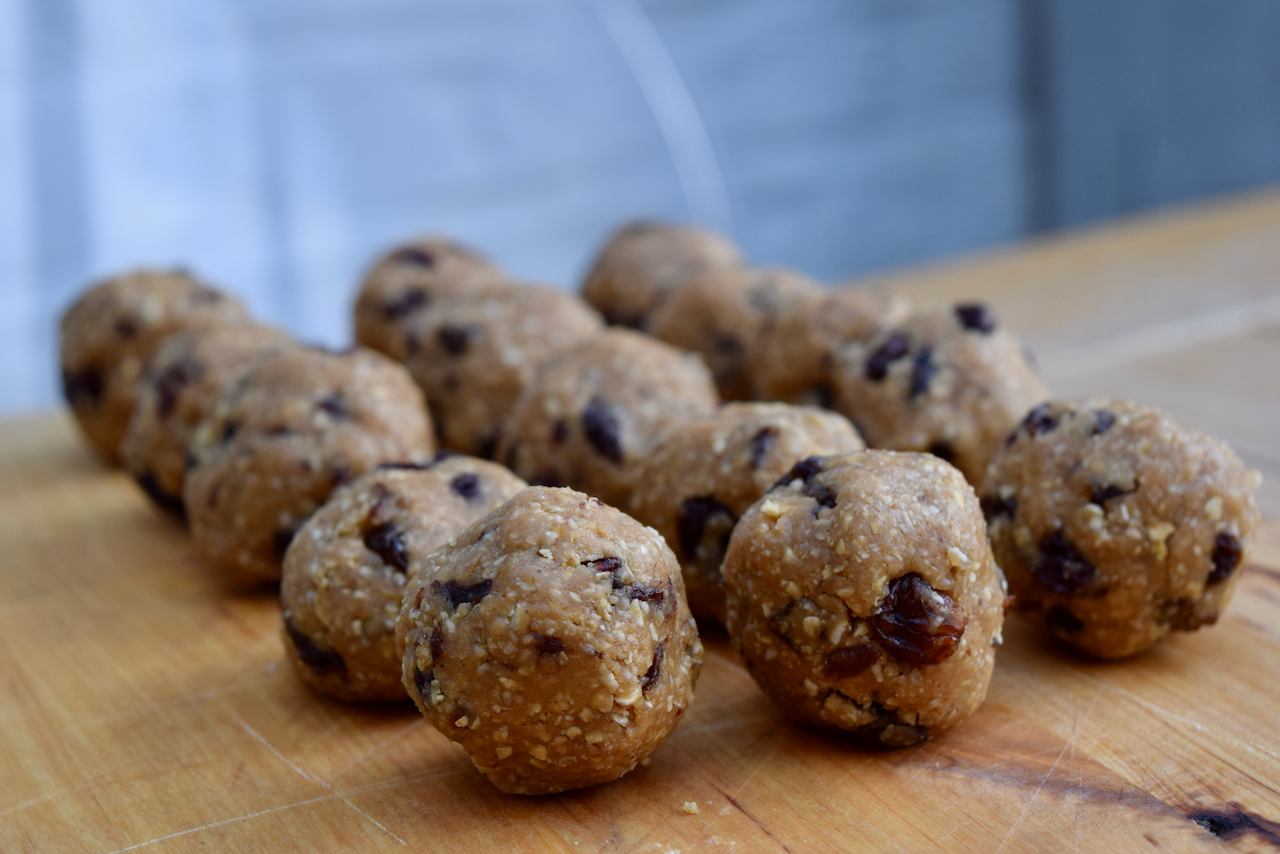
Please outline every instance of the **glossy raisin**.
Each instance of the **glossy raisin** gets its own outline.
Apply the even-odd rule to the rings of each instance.
[[[892,581],[886,594],[870,621],[873,634],[885,649],[900,660],[918,666],[939,663],[955,653],[967,624],[967,617],[957,602],[947,595],[934,589],[918,573],[910,573]]]
[[[286,618],[285,625],[287,633],[300,661],[310,669],[317,677],[335,674],[345,674],[347,669],[345,661],[340,654],[333,650],[318,647],[310,637],[297,629],[292,622]]]
[[[394,522],[388,521],[370,528],[366,531],[363,539],[365,546],[378,555],[388,565],[401,572],[407,572],[408,566],[408,554],[399,530]]]
[[[1093,435],[1100,435],[1106,432],[1115,424],[1116,418],[1113,412],[1103,409],[1093,411],[1094,423],[1090,433]]]
[[[963,303],[954,305],[954,313],[961,326],[967,330],[988,334],[995,330],[998,324],[997,316],[988,306],[982,303]]]
[[[926,346],[920,350],[913,362],[910,380],[909,399],[915,399],[927,392],[938,370],[932,358],[933,352],[931,347]]]
[[[1035,571],[1035,578],[1044,586],[1061,594],[1069,596],[1081,594],[1094,585],[1098,576],[1098,570],[1058,529],[1043,536],[1039,542],[1039,558]]]
[[[1052,405],[1047,402],[1038,405],[1030,410],[1023,419],[1020,426],[1029,436],[1034,437],[1054,430],[1058,425],[1058,416],[1054,413]]]
[[[412,288],[406,290],[394,299],[386,301],[383,305],[383,315],[388,320],[401,320],[427,305],[429,301],[428,293],[420,289]]]
[[[581,420],[585,434],[589,442],[599,454],[616,463],[622,463],[623,451],[621,441],[621,425],[612,405],[601,398],[595,397],[589,403],[582,413]]]
[[[882,381],[887,375],[888,368],[891,364],[907,355],[910,343],[908,337],[901,333],[893,333],[878,347],[868,356],[864,368],[864,374],[867,379],[876,382]]]
[[[439,626],[434,626],[429,639],[429,650],[431,655],[433,667],[438,666],[442,661],[446,647],[446,643],[443,632]]]
[[[800,480],[805,483],[811,481],[814,477],[825,469],[827,461],[823,456],[813,455],[795,463],[791,469],[770,488],[775,489],[787,486],[795,480]]]
[[[749,464],[752,469],[758,469],[763,463],[774,443],[780,428],[774,426],[766,426],[756,432],[749,441]]]
[[[474,325],[455,325],[447,324],[440,327],[437,333],[438,339],[442,348],[451,355],[457,356],[465,353],[469,347],[471,341],[479,335],[479,328]]]
[[[678,539],[682,559],[713,570],[718,569],[737,520],[730,509],[712,496],[698,496],[687,499],[681,503],[677,511],[676,523]]]
[[[428,687],[434,680],[434,672],[430,670],[426,671],[415,669],[413,679],[416,691],[419,697],[424,703],[428,701],[430,696]]]
[[[1206,585],[1216,585],[1226,581],[1241,563],[1244,552],[1243,545],[1237,536],[1230,531],[1224,530],[1216,534],[1212,556],[1213,567],[1206,579]]]
[[[454,477],[450,482],[450,489],[457,495],[469,501],[475,499],[481,495],[479,476],[473,473],[462,473]]]
[[[853,678],[863,673],[877,661],[879,656],[877,649],[871,644],[867,643],[854,647],[833,650],[825,656],[822,673],[825,679],[836,680]]]
[[[486,579],[475,584],[469,585],[463,585],[454,580],[449,580],[444,582],[432,581],[432,590],[445,598],[452,610],[464,603],[476,603],[489,594],[493,584],[492,579]]]
[[[646,695],[657,683],[661,674],[661,669],[665,654],[664,644],[660,641],[655,649],[654,657],[650,666],[644,674],[641,682],[642,692]]]

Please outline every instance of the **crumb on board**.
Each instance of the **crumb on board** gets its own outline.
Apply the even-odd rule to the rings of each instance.
[[[696,801],[685,801],[682,806],[682,810],[685,814],[696,815],[700,812],[698,805]]]

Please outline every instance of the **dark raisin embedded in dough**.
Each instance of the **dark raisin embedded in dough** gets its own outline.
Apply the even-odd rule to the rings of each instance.
[[[637,584],[632,584],[627,589],[628,598],[634,600],[639,600],[647,602],[652,602],[657,606],[661,607],[667,594],[660,588]]]
[[[621,425],[612,405],[601,398],[595,396],[583,411],[581,418],[584,431],[588,440],[598,453],[616,463],[620,463],[624,457],[621,442]]]
[[[927,392],[938,369],[932,358],[933,352],[931,347],[925,346],[916,356],[914,360],[910,379],[909,398],[914,399]]]
[[[273,548],[273,553],[277,561],[282,562],[296,532],[296,529],[288,529],[282,528],[276,530],[273,534],[272,544]]]
[[[455,356],[464,354],[467,350],[472,339],[479,335],[479,328],[474,325],[455,325],[447,324],[440,327],[437,334],[439,342],[446,352]]]
[[[436,258],[433,252],[417,247],[405,247],[395,252],[390,259],[395,262],[426,269],[433,268],[436,264]]]
[[[1213,568],[1206,579],[1206,584],[1215,585],[1226,581],[1239,565],[1243,557],[1243,545],[1236,535],[1224,529],[1216,535],[1212,555]]]
[[[454,580],[450,580],[443,582],[433,581],[431,586],[434,592],[444,596],[449,605],[453,609],[464,603],[474,603],[479,601],[489,594],[493,584],[492,579],[486,579],[475,584],[469,585],[463,585]]]
[[[394,522],[388,521],[369,529],[364,536],[364,544],[387,564],[400,572],[407,572],[408,566],[408,554],[399,530]]]
[[[877,748],[899,748],[913,746],[928,737],[928,729],[924,726],[903,724],[898,721],[896,712],[887,708],[878,702],[873,702],[868,705],[858,703],[848,696],[837,691],[833,692],[874,715],[874,721],[851,731],[855,738],[865,746]]]
[[[622,578],[624,566],[623,562],[619,557],[606,556],[601,558],[582,562],[582,566],[588,566],[594,573],[611,573],[611,587],[618,591],[626,586]]]
[[[853,678],[864,672],[879,659],[878,650],[870,643],[850,648],[837,649],[825,655],[822,673],[826,679],[833,680]]]
[[[939,440],[930,444],[927,450],[931,454],[940,458],[949,463],[954,463],[955,459],[955,452],[954,448],[950,442],[943,440]]]
[[[677,511],[676,525],[682,559],[714,570],[719,568],[737,519],[729,508],[712,496],[696,496],[683,501]]]
[[[433,459],[431,463],[422,463],[409,461],[387,462],[382,463],[375,467],[378,470],[426,470],[437,461]]]
[[[995,313],[986,305],[982,303],[962,303],[954,305],[954,312],[959,323],[966,329],[984,334],[988,334],[995,330],[998,324]]]
[[[909,346],[909,338],[903,333],[894,333],[869,355],[865,363],[864,374],[867,379],[876,382],[882,381],[886,377],[889,366],[894,362],[908,354]]]
[[[932,588],[922,576],[916,573],[909,573],[891,582],[887,593],[870,621],[873,634],[890,653],[900,660],[918,666],[940,663],[956,651],[967,624],[967,617],[959,605],[949,596]]]
[[[554,443],[558,445],[564,443],[568,437],[568,423],[563,419],[558,419],[553,423],[552,434],[552,439]]]
[[[1049,629],[1061,634],[1068,634],[1076,632],[1083,628],[1084,624],[1079,618],[1068,609],[1062,606],[1056,606],[1049,611],[1046,618]]]
[[[345,674],[347,669],[345,662],[341,655],[335,651],[317,646],[310,637],[297,629],[287,617],[285,623],[286,631],[297,653],[299,660],[304,664],[317,676],[324,676],[334,674]]]
[[[980,498],[980,504],[985,520],[989,524],[999,517],[1006,517],[1012,519],[1016,514],[1018,503],[1016,497],[1003,498],[997,495],[990,495]]]
[[[1094,411],[1094,423],[1090,433],[1093,435],[1099,435],[1104,433],[1112,427],[1116,420],[1114,413],[1108,410],[1102,409]]]
[[[429,640],[429,648],[432,659],[433,667],[439,665],[445,652],[446,644],[443,632],[439,626],[435,626],[432,630]]]
[[[1090,499],[1093,504],[1101,506],[1109,499],[1125,495],[1130,493],[1134,490],[1127,490],[1115,484],[1109,484],[1101,486],[1095,485],[1092,489]]]
[[[469,501],[476,499],[480,494],[480,481],[479,476],[473,473],[462,473],[454,477],[450,482],[450,489],[457,495]]]
[[[94,368],[87,368],[76,371],[62,371],[63,392],[66,399],[73,408],[96,407],[100,404],[105,390],[105,383],[101,372]]]
[[[341,419],[350,418],[352,414],[348,406],[344,395],[339,391],[334,391],[322,399],[317,404],[317,408],[335,418]]]
[[[532,634],[534,638],[536,647],[540,655],[555,655],[566,650],[566,646],[560,638],[533,632]]]
[[[1053,412],[1052,405],[1046,402],[1038,405],[1029,411],[1024,418],[1020,426],[1026,431],[1027,435],[1032,437],[1050,432],[1058,426],[1058,416]]]
[[[813,478],[805,482],[802,492],[817,502],[818,506],[815,510],[815,515],[822,507],[835,508],[837,501],[837,495],[832,489]]]
[[[166,419],[172,415],[176,408],[177,400],[181,392],[188,384],[197,380],[204,374],[203,366],[193,361],[181,361],[169,366],[156,378],[154,386],[157,397],[157,414],[162,419]]]
[[[185,506],[182,500],[181,496],[168,493],[162,488],[151,472],[146,471],[134,474],[135,480],[156,505],[180,518],[185,520]]]
[[[749,461],[751,469],[758,469],[763,463],[769,451],[772,447],[779,431],[778,427],[770,425],[762,428],[755,433],[749,441]]]
[[[419,698],[425,703],[429,700],[430,695],[428,687],[434,680],[434,672],[430,670],[425,671],[415,668],[413,677],[414,685]]]
[[[383,315],[388,320],[400,320],[412,314],[429,303],[429,295],[421,289],[412,288],[405,291],[394,299],[387,301],[383,305]]]
[[[806,484],[825,469],[827,461],[825,457],[817,455],[812,455],[794,464],[790,471],[776,482],[770,490],[787,486],[795,480],[801,480]]]
[[[1043,536],[1039,543],[1040,556],[1035,571],[1035,577],[1044,586],[1061,594],[1069,596],[1081,594],[1094,585],[1099,571],[1058,529]]]
[[[654,657],[650,666],[644,674],[641,682],[642,692],[646,695],[657,683],[661,674],[661,668],[665,655],[664,644],[660,641],[655,649]]]

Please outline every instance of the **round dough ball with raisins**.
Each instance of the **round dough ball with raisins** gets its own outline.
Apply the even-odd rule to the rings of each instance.
[[[520,394],[531,381],[539,364],[552,354],[569,347],[603,330],[601,317],[575,295],[547,287],[521,285],[496,293],[476,294],[438,302],[424,309],[408,326],[406,365],[425,393],[443,446],[461,452],[489,458],[493,453],[503,421]]]
[[[509,414],[495,458],[535,485],[565,485],[584,491],[615,507],[627,507],[634,487],[634,469],[667,426],[712,409],[718,402],[710,374],[700,358],[637,332],[620,328],[611,328],[547,360]]]
[[[185,330],[167,337],[154,352],[137,387],[137,399],[122,448],[125,465],[143,490],[160,507],[183,517],[182,488],[188,461],[188,445],[200,422],[212,415],[220,392],[257,360],[299,345],[287,334],[279,329],[249,324],[224,324]]]
[[[841,455],[865,448],[849,421],[842,416],[819,408],[773,403],[729,403],[705,415],[694,417],[667,432],[662,440],[638,466],[632,508],[634,517],[661,533],[681,563],[691,611],[696,617],[725,623],[725,597],[721,581],[721,566],[732,529],[741,515],[800,460],[814,455]]]
[[[384,462],[423,461],[432,457],[434,443],[421,392],[401,365],[363,347],[342,354],[301,347],[259,361],[220,395],[213,415],[198,427],[191,444],[194,464],[185,477],[183,496],[190,528],[197,547],[238,585],[279,581],[282,558],[297,528],[327,499],[333,488]]]
[[[958,304],[949,309],[918,313],[893,330],[884,330],[867,341],[850,345],[842,353],[836,374],[836,408],[855,422],[870,447],[907,451],[928,451],[956,465],[974,485],[980,484],[988,462],[1005,435],[1032,406],[1048,397],[1047,391],[1028,361],[1020,341],[998,326],[994,313],[983,304]]]
[[[393,249],[382,256],[368,273],[361,287],[354,310],[356,342],[385,354],[398,361],[404,361],[407,355],[405,336],[407,324],[426,307],[438,301],[475,293],[504,291],[508,288],[503,271],[481,254],[450,239],[439,236],[426,236]]]
[[[180,330],[248,321],[248,312],[240,302],[197,280],[184,270],[161,271],[140,269],[109,279],[90,288],[65,311],[60,321],[60,356],[63,393],[86,438],[109,463],[120,462],[121,448],[136,401],[136,386],[153,351],[165,337]]]
[[[614,780],[631,770],[670,734],[689,705],[702,662],[702,646],[687,607],[678,563],[660,536],[623,513],[575,491],[532,486],[472,526],[413,570],[398,627],[405,687],[429,722],[467,751],[476,767],[504,792],[531,795],[555,793]]]
[[[680,226],[657,222],[636,222],[624,226],[611,235],[585,278],[582,289],[585,300],[599,311],[609,323],[640,329],[645,328],[651,315],[675,289],[704,271],[740,265],[741,251],[731,242],[718,234],[687,226]]]
[[[728,604],[728,631],[753,677],[786,714],[799,722],[849,731],[872,745],[904,747],[963,720],[980,705],[986,694],[1003,625],[1004,581],[991,553],[977,497],[956,468],[930,455],[868,450],[840,457],[806,459],[747,511],[733,532],[723,568]]]
[[[411,563],[420,563],[451,538],[525,488],[526,484],[498,464],[448,453],[427,464],[384,464],[335,491],[326,504],[313,514],[293,538],[284,559],[281,583],[282,629],[285,650],[301,680],[320,693],[344,701],[389,701],[406,699],[394,634]]]
[[[1192,631],[1216,621],[1228,602],[1260,517],[1254,497],[1258,479],[1228,447],[1156,410],[1120,399],[1045,403],[1030,411],[990,463],[982,489],[982,501],[996,557],[1006,572],[1017,607],[1043,622],[1053,634],[1084,652],[1103,658],[1119,658],[1145,650],[1170,631]]]
[[[835,398],[833,374],[839,352],[849,343],[867,340],[882,328],[899,322],[908,316],[910,309],[904,298],[882,291],[852,286],[812,293],[790,301],[773,322],[764,325],[749,358],[750,373],[756,399],[833,407]]]
[[[801,275],[784,269],[759,270],[741,266],[717,268],[697,276],[673,291],[652,316],[646,330],[659,339],[689,351],[700,353],[710,368],[722,400],[747,400],[753,396],[749,354],[765,328],[774,321],[781,310],[801,295],[816,292],[819,286]]]

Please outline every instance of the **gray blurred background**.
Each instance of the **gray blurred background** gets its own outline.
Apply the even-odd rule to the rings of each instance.
[[[339,345],[349,339],[349,307],[362,271],[386,244],[427,230],[449,233],[487,252],[519,278],[575,287],[599,242],[619,221],[640,215],[698,222],[731,235],[755,263],[785,264],[830,281],[1015,240],[1023,236],[1280,179],[1280,2],[1270,0],[370,0],[0,0],[0,414],[55,404],[55,317],[89,279],[136,265],[182,265],[247,298],[257,313],[307,338]]]

